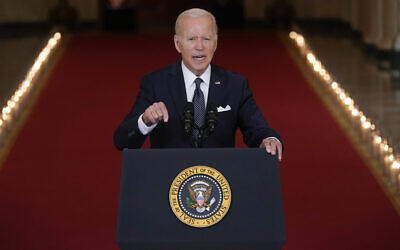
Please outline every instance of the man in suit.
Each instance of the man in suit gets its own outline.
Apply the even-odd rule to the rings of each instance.
[[[139,93],[131,110],[116,130],[114,134],[114,144],[118,149],[129,148],[140,148],[144,142],[145,138],[150,135],[151,148],[171,148],[194,147],[194,139],[202,130],[194,129],[195,137],[185,132],[184,125],[182,118],[187,102],[192,102],[194,106],[194,123],[200,127],[204,124],[204,119],[206,106],[212,104],[218,107],[218,123],[213,133],[202,141],[201,147],[235,147],[235,132],[238,126],[243,134],[244,142],[250,147],[258,147],[265,148],[268,153],[282,157],[282,145],[280,136],[268,125],[256,104],[246,79],[240,75],[226,70],[211,63],[215,51],[217,47],[217,27],[214,15],[202,9],[191,9],[181,13],[176,20],[174,40],[176,50],[181,54],[183,60],[146,75],[142,79]]]

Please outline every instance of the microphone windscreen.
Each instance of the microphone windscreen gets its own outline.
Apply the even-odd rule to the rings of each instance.
[[[194,120],[194,106],[192,102],[187,102],[184,109],[183,115],[182,119],[183,118],[184,131],[189,134],[191,134]]]
[[[189,111],[194,112],[194,104],[191,102],[187,102],[184,109],[184,112],[191,112]]]
[[[212,103],[210,103],[207,105],[206,114],[206,122],[208,125],[209,133],[212,133],[217,125],[218,121],[218,117],[217,106]]]
[[[216,105],[212,103],[208,103],[206,109],[206,113],[209,113],[210,111],[213,112],[211,111],[217,112],[217,107]]]

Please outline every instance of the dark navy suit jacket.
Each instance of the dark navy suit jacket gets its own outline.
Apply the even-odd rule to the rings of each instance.
[[[156,102],[163,102],[166,106],[169,115],[169,119],[167,123],[161,121],[150,134],[151,148],[182,148],[193,147],[194,143],[189,135],[185,133],[182,119],[184,110],[187,102],[187,98],[181,65],[181,61],[165,67],[157,71],[145,75],[142,79],[139,92],[135,102],[131,110],[116,130],[114,134],[114,144],[118,149],[129,148],[140,148],[147,137],[142,135],[138,128],[138,118],[145,110],[149,106]],[[230,72],[220,67],[211,64],[211,75],[209,87],[208,102],[224,108],[229,105],[231,110],[218,113],[218,124],[213,133],[203,142],[203,147],[234,147],[235,143],[235,134],[237,127],[242,131],[244,142],[250,147],[258,147],[263,139],[269,137],[276,137],[282,142],[281,138],[273,129],[269,127],[262,114],[256,104],[246,79],[238,74]]]

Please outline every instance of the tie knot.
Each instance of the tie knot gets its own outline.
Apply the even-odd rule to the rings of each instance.
[[[196,89],[200,88],[200,84],[204,81],[200,78],[196,78],[194,82],[195,82],[196,86]]]

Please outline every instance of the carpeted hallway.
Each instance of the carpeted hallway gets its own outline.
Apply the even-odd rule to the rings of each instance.
[[[148,34],[144,35],[92,34],[73,37],[51,75],[27,122],[22,129],[6,161],[0,170],[0,249],[118,249],[115,241],[121,155],[113,146],[112,133],[131,106],[138,90],[140,78],[146,73],[160,68],[180,59],[174,48],[171,35]],[[282,43],[274,33],[221,33],[214,63],[247,77],[257,102],[270,125],[278,130],[285,142],[285,150],[281,164],[281,172],[287,239],[284,249],[397,249],[400,229],[400,217],[354,148],[308,84]],[[238,133],[237,147],[244,146]]]

